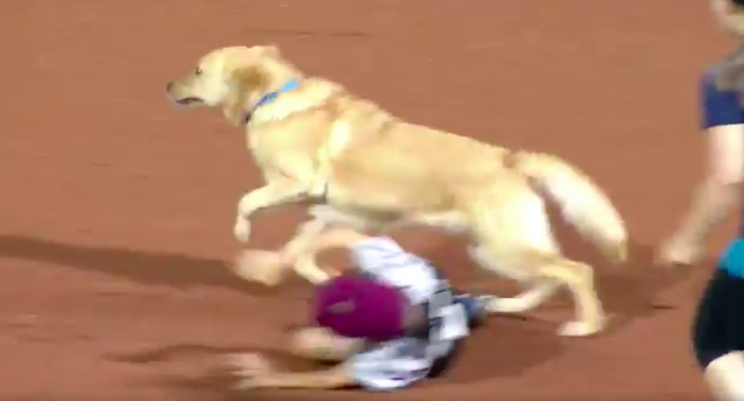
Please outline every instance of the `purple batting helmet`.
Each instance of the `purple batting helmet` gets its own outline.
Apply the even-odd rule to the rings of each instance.
[[[407,300],[404,294],[394,287],[371,279],[347,274],[336,277],[318,286],[316,292],[316,298],[314,306],[314,317],[318,325],[329,329],[341,336],[352,338],[363,338],[375,341],[385,341],[400,337],[404,332],[404,313],[406,308]]]

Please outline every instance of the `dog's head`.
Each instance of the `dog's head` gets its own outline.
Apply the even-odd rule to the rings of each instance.
[[[216,107],[221,106],[227,118],[235,124],[240,124],[248,111],[267,93],[282,85],[284,81],[300,75],[289,63],[282,60],[276,46],[260,46],[246,47],[236,46],[214,50],[201,58],[194,69],[184,76],[167,83],[167,93],[170,99],[180,105]]]

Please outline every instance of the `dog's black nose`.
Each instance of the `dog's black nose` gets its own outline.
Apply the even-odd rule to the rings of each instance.
[[[166,91],[169,92],[171,91],[173,84],[173,82],[168,82],[167,86],[166,87]]]

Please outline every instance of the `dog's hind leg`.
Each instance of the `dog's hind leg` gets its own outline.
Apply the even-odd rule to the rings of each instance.
[[[487,308],[489,312],[504,313],[520,313],[529,311],[537,307],[556,293],[560,286],[558,282],[554,280],[532,280],[529,274],[520,274],[520,270],[504,268],[506,266],[494,266],[485,253],[482,247],[470,246],[467,251],[471,258],[483,268],[496,273],[501,276],[520,282],[528,287],[525,291],[515,297],[503,298],[499,297],[492,300],[489,304]]]
[[[565,259],[562,255],[552,233],[549,220],[542,200],[525,186],[517,185],[518,181],[501,180],[500,185],[504,190],[498,193],[486,193],[469,204],[471,227],[475,229],[474,236],[478,246],[471,251],[472,257],[483,267],[500,275],[525,283],[533,283],[530,289],[516,297],[504,299],[493,298],[489,303],[489,310],[515,312],[528,310],[537,306],[562,287],[566,287],[572,294],[575,305],[575,319],[560,327],[559,334],[567,336],[586,336],[601,331],[605,326],[606,318],[595,288],[592,268],[585,264]]]
[[[594,334],[602,330],[606,323],[605,314],[594,285],[593,269],[585,264],[565,259],[559,255],[541,254],[535,254],[521,259],[518,265],[511,266],[527,273],[532,277],[524,275],[505,275],[520,281],[535,283],[527,290],[513,298],[500,298],[496,297],[490,300],[487,308],[489,312],[513,313],[526,312],[540,305],[551,296],[555,294],[559,288],[565,286],[572,294],[575,304],[575,320],[563,324],[559,330],[559,334],[566,336],[586,336]],[[493,253],[487,248],[481,248],[479,252],[485,257],[492,254],[491,263],[502,263],[502,267],[498,271],[503,272],[509,258],[501,258],[497,253]]]
[[[560,286],[558,282],[543,280],[530,287],[525,291],[515,297],[494,299],[488,304],[488,312],[509,313],[520,313],[527,312],[539,306],[556,293]]]
[[[604,328],[607,320],[595,288],[593,269],[588,265],[582,263],[561,258],[550,258],[553,260],[545,260],[537,271],[542,278],[553,279],[565,285],[574,296],[576,320],[568,322],[561,326],[559,334],[566,336],[585,336],[595,334]]]

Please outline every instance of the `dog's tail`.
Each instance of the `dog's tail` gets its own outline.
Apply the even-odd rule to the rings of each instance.
[[[511,156],[512,167],[530,179],[542,191],[558,204],[564,218],[586,239],[597,246],[607,258],[617,264],[625,262],[628,256],[628,237],[625,223],[607,196],[592,179],[576,168],[556,157],[547,154],[527,152],[517,152]]]

